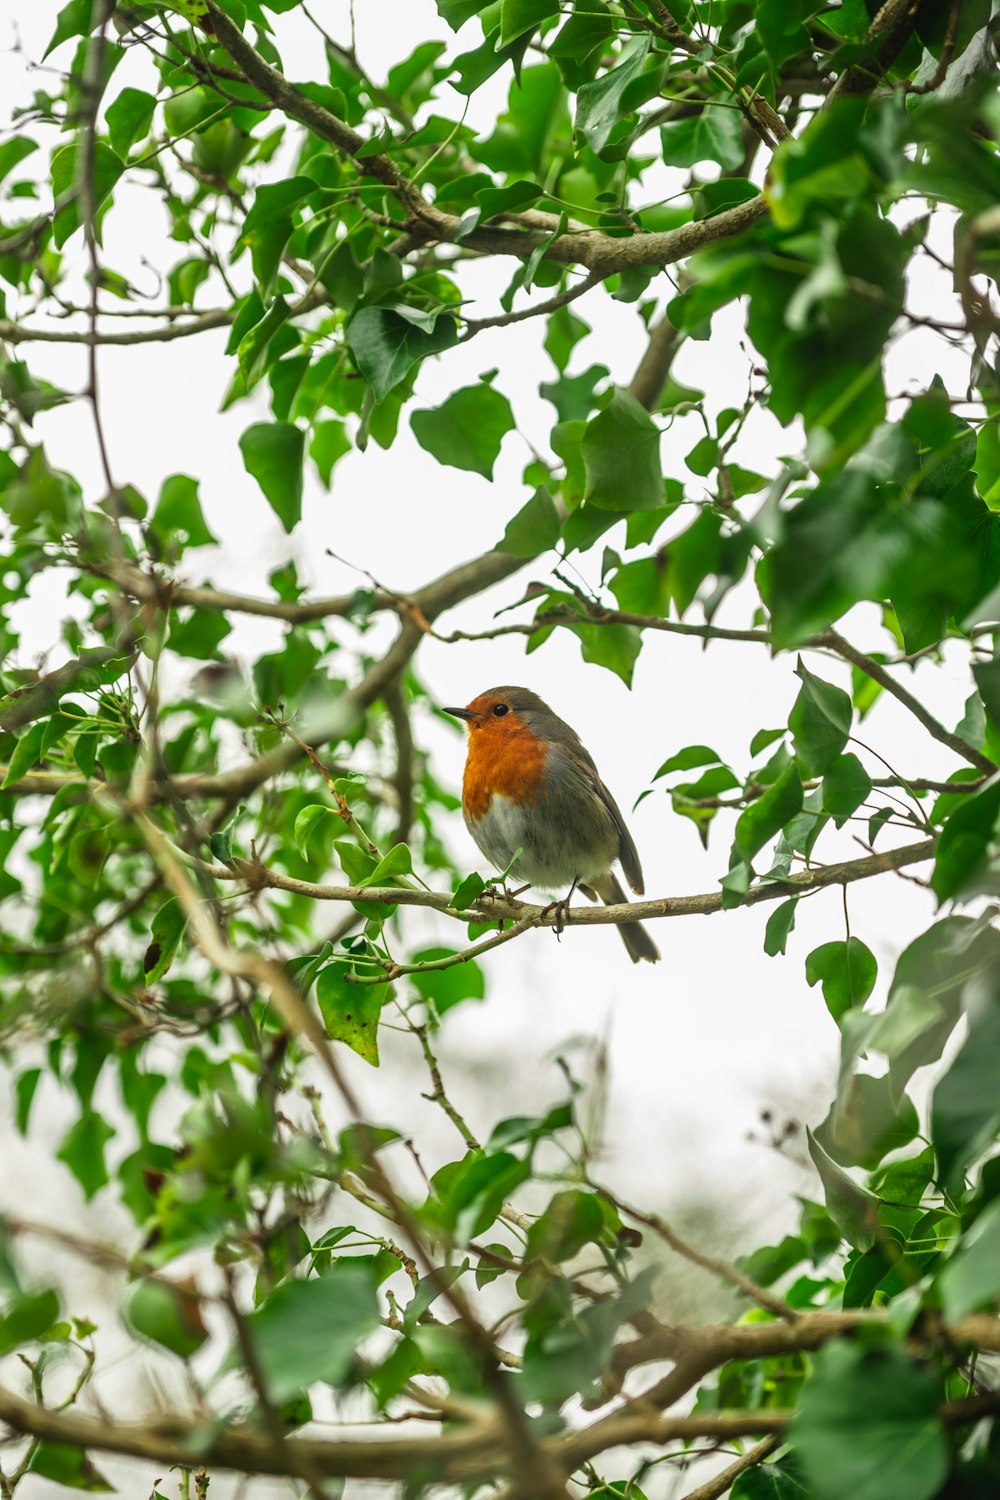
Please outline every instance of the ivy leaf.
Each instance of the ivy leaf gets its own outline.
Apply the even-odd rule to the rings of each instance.
[[[664,487],[659,455],[660,432],[648,413],[627,390],[616,388],[608,405],[587,424],[582,441],[582,453],[586,476],[585,500],[599,509],[623,513],[659,508],[664,502]]]
[[[1000,1289],[1000,1200],[993,1199],[977,1218],[969,1232],[940,1272],[938,1280],[945,1319],[952,1323],[987,1303],[993,1304]]]
[[[150,942],[143,961],[144,979],[147,986],[156,983],[166,974],[173,960],[178,944],[187,924],[187,918],[176,899],[172,898],[161,906],[153,919],[150,932]]]
[[[593,152],[599,153],[607,143],[622,112],[622,98],[628,85],[641,73],[650,49],[651,37],[646,31],[632,38],[621,50],[617,65],[592,83],[584,84],[577,92],[576,134],[583,139]]]
[[[817,1140],[811,1131],[807,1131],[808,1146],[811,1157],[823,1183],[827,1209],[836,1226],[851,1245],[860,1250],[867,1250],[875,1243],[879,1200],[877,1196],[859,1184],[832,1159]]]
[[[544,485],[538,488],[530,499],[508,522],[501,540],[498,544],[498,550],[517,557],[532,558],[556,546],[560,537],[560,522],[552,497]]]
[[[832,764],[823,778],[823,809],[832,816],[838,827],[843,825],[870,794],[872,787],[871,778],[856,755],[850,753],[839,756]]]
[[[974,884],[976,877],[985,870],[994,841],[997,822],[1000,817],[1000,776],[983,788],[964,800],[946,821],[939,840],[930,885],[940,903],[957,896]]]
[[[316,995],[325,1030],[328,1036],[347,1045],[373,1067],[379,1067],[377,1033],[381,1011],[390,991],[389,984],[359,984],[347,982],[345,964],[337,961],[322,969],[316,979]]]
[[[407,977],[422,998],[432,1001],[440,1015],[466,999],[482,1000],[485,994],[485,981],[482,969],[475,960],[469,960],[445,969],[419,971]],[[432,962],[452,956],[453,950],[442,947],[424,948],[413,955],[413,963]]]
[[[965,1169],[986,1146],[1000,1123],[1000,1095],[995,1087],[1000,1071],[1000,1012],[993,1008],[971,1017],[968,1035],[944,1076],[938,1081],[932,1097],[930,1134],[937,1158],[939,1182],[947,1192],[960,1192]]]
[[[319,1381],[335,1386],[344,1386],[356,1362],[358,1345],[380,1324],[374,1273],[368,1258],[336,1260],[329,1272],[313,1280],[294,1280],[280,1284],[261,1307],[246,1318],[246,1325],[271,1402],[279,1407]]]
[[[112,150],[124,160],[133,144],[148,134],[156,104],[155,97],[147,92],[131,87],[125,87],[108,108],[105,115]]]
[[[88,1202],[109,1180],[104,1151],[106,1144],[115,1134],[114,1128],[93,1111],[84,1112],[64,1137],[55,1155],[67,1166],[80,1185]]]
[[[184,1359],[190,1358],[206,1341],[208,1333],[201,1316],[200,1298],[185,1287],[143,1277],[128,1289],[123,1308],[125,1319],[131,1329],[138,1335],[164,1347]]]
[[[169,477],[164,481],[150,523],[151,530],[162,544],[174,537],[178,538],[183,548],[217,544],[217,539],[206,524],[199,497],[199,482],[187,475],[179,474]]]
[[[482,475],[485,479],[492,479],[494,465],[499,455],[503,437],[516,426],[509,401],[488,383],[480,384],[455,391],[438,409],[413,412],[410,419],[413,432],[421,446],[442,464]]]
[[[873,954],[861,940],[852,936],[846,940],[828,942],[813,950],[806,959],[806,980],[810,987],[820,982],[826,1005],[834,1019],[839,1022],[845,1011],[863,1004],[872,992],[877,974],[877,963]]]
[[[299,176],[281,182],[258,187],[251,207],[245,218],[240,240],[250,247],[252,265],[263,297],[267,296],[273,287],[285,248],[293,230],[293,212],[304,199],[315,190],[316,184],[311,178]]]
[[[850,730],[853,712],[850,696],[840,688],[817,677],[808,670],[800,658],[795,671],[803,682],[788,720],[793,736],[796,755],[806,772],[811,775],[821,775],[828,771],[844,749]]]
[[[371,386],[377,401],[381,401],[405,376],[414,363],[451,347],[457,342],[458,334],[454,317],[449,312],[421,313],[411,307],[365,307],[356,312],[345,330],[345,337],[363,374]]]
[[[793,1446],[801,1461],[814,1500],[886,1500],[889,1495],[914,1500],[929,1500],[939,1493],[949,1467],[949,1444],[937,1411],[942,1395],[939,1382],[928,1370],[919,1368],[898,1348],[869,1349],[846,1341],[833,1341],[813,1356],[814,1370],[802,1393],[800,1413],[794,1427]]]
[[[303,859],[307,860],[309,840],[316,829],[334,810],[325,804],[310,804],[300,810],[295,819],[293,833],[296,846]]]
[[[741,164],[744,158],[741,118],[739,110],[707,104],[697,115],[661,127],[660,135],[664,163],[673,167],[693,167],[704,161],[719,163],[726,171],[731,172]]]
[[[53,155],[51,163],[52,191],[58,207],[53,222],[53,237],[57,248],[61,248],[81,224],[78,199],[75,192],[77,181],[77,144],[73,143],[57,150]],[[110,195],[124,170],[123,162],[105,142],[97,140],[93,147],[92,190],[92,209],[95,214]]]
[[[795,764],[790,764],[762,796],[749,804],[738,818],[735,831],[734,850],[748,864],[760,849],[770,840],[801,810],[803,797],[801,781]]]
[[[246,469],[255,478],[286,532],[290,533],[301,518],[301,508],[303,491],[304,433],[295,425],[285,422],[264,422],[255,424],[240,435],[239,444]]]
[[[112,1492],[114,1488],[99,1471],[83,1449],[74,1445],[47,1441],[41,1441],[35,1450],[28,1466],[31,1472],[63,1486],[91,1492]]]

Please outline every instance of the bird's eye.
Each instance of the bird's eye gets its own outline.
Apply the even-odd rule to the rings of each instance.
[[[500,703],[495,705],[492,711],[495,716],[500,717],[507,714],[509,710],[508,704]]]

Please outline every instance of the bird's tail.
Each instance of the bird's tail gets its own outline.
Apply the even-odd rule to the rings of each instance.
[[[652,963],[660,960],[661,954],[646,928],[638,922],[620,923],[617,929],[633,962],[644,960]],[[608,906],[626,902],[628,898],[616,876],[612,871],[599,882],[594,882],[593,890]]]

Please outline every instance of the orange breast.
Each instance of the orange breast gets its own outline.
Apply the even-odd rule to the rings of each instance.
[[[472,727],[469,734],[468,750],[463,782],[463,808],[467,817],[477,821],[486,813],[494,795],[502,795],[516,802],[536,801],[540,787],[547,751],[547,743],[533,734],[524,723],[511,714],[501,720]]]

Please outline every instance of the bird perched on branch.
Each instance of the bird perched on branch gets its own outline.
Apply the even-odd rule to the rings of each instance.
[[[462,708],[453,706],[442,711],[467,722],[468,744],[462,799],[465,821],[478,846],[493,866],[544,890],[570,888],[561,905],[565,911],[575,888],[612,906],[627,899],[612,867],[619,860],[632,891],[641,896],[644,890],[640,860],[621,813],[578,735],[531,690],[512,686],[489,689]],[[617,925],[632,960],[657,961],[661,955],[646,929],[636,921]]]

